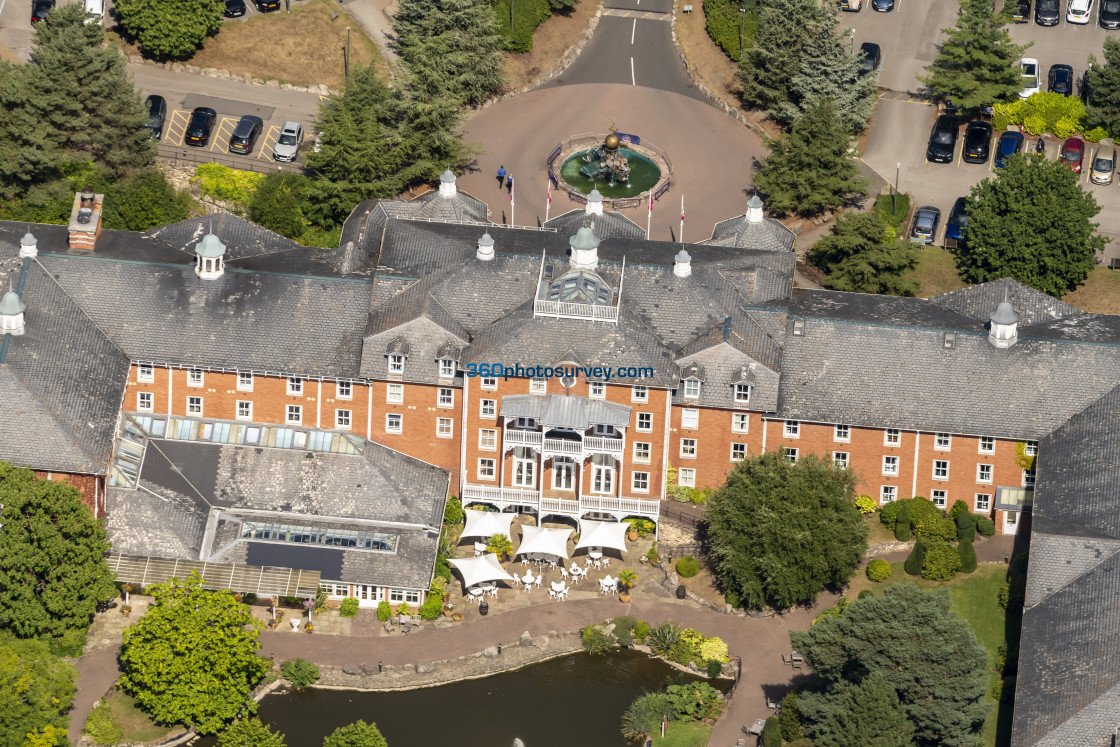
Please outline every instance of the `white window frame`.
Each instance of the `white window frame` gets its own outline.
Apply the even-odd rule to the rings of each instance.
[[[405,363],[405,356],[401,354],[389,354],[387,358],[387,370],[390,375],[398,375],[403,374]]]
[[[437,438],[442,438],[447,439],[453,437],[454,426],[454,422],[453,418],[441,417],[437,419],[437,425],[436,434]]]
[[[882,473],[885,476],[898,476],[900,467],[900,458],[897,456],[883,456]]]
[[[477,473],[478,479],[492,481],[496,480],[496,461],[492,458],[480,458],[478,461],[478,469]]]
[[[137,381],[143,383],[154,383],[154,366],[147,364],[139,364],[137,367]]]
[[[335,383],[335,391],[336,399],[343,400],[352,400],[353,396],[353,385],[351,380],[337,380]]]
[[[639,402],[643,403],[648,402],[648,387],[644,385],[633,385],[631,388],[631,402]]]
[[[187,403],[186,412],[188,416],[199,417],[203,417],[204,409],[204,398],[200,396],[187,396]]]
[[[454,389],[450,387],[440,387],[437,391],[437,407],[446,409],[447,408],[454,408]]]
[[[948,501],[947,490],[941,489],[935,489],[931,491],[930,501],[936,506],[943,509],[948,505]]]
[[[884,445],[890,447],[899,447],[901,443],[901,429],[884,429]]]
[[[800,421],[786,420],[783,427],[783,434],[785,438],[797,439],[800,435]]]
[[[834,427],[833,441],[840,443],[850,443],[851,439],[851,429],[850,425],[842,424],[836,424]]]
[[[479,450],[493,451],[497,450],[497,429],[479,429]]]
[[[252,420],[253,414],[253,402],[248,400],[237,400],[235,407],[235,418],[238,420]]]
[[[832,456],[834,465],[841,468],[845,469],[849,468],[850,462],[850,452],[833,452]]]
[[[699,399],[700,397],[702,386],[702,382],[694,378],[689,378],[684,380],[683,385],[683,399]]]
[[[438,374],[439,378],[453,378],[456,374],[457,368],[456,363],[453,359],[441,358],[438,362],[439,367]]]
[[[947,481],[949,478],[949,474],[950,462],[947,460],[934,460],[932,468],[932,479],[939,481]]]
[[[599,495],[612,495],[614,492],[614,482],[616,478],[614,466],[608,465],[592,464],[592,468],[590,492]]]
[[[992,494],[986,493],[978,493],[975,495],[974,510],[977,512],[989,512],[991,509],[991,502]]]
[[[514,456],[512,485],[515,487],[532,489],[536,487],[536,458],[527,458]]]
[[[749,433],[749,413],[738,412],[731,413],[732,418],[731,431],[734,433]]]
[[[389,601],[394,604],[406,603],[411,604],[418,604],[420,599],[420,592],[411,590],[389,589]]]
[[[990,464],[984,464],[982,463],[977,465],[977,482],[983,484],[989,484],[993,483],[994,466]]]
[[[995,437],[985,436],[980,436],[978,444],[978,453],[991,455],[995,453]],[[988,448],[984,448],[987,444]]]
[[[285,424],[292,425],[298,425],[302,424],[302,405],[289,405],[286,406]]]
[[[303,379],[296,377],[288,377],[286,383],[286,392],[288,396],[302,396],[303,392]]]
[[[697,439],[691,438],[682,438],[680,442],[680,457],[686,459],[697,459]]]
[[[200,388],[204,386],[205,374],[203,370],[199,369],[187,369],[187,387]]]
[[[575,460],[568,458],[558,458],[553,461],[552,478],[552,489],[566,491],[575,491]]]
[[[150,412],[154,411],[154,394],[150,392],[138,392],[137,397],[137,410],[141,412]]]
[[[516,427],[520,429],[536,429],[536,419],[527,417],[517,417],[515,420]]]
[[[948,433],[934,433],[934,449],[940,451],[947,451],[951,450],[952,435]]]
[[[613,438],[617,438],[618,436],[617,432],[613,426],[601,424],[593,424],[593,435],[601,437]]]
[[[237,374],[237,383],[236,387],[237,391],[248,392],[252,392],[254,387],[254,373],[238,371]]]
[[[749,384],[737,383],[734,386],[734,400],[735,404],[742,405],[749,404],[753,387]]]
[[[632,491],[636,493],[649,494],[650,472],[641,472],[637,471],[632,473]]]
[[[678,469],[678,486],[685,487],[695,487],[696,481],[696,470],[693,468],[682,468],[684,467]]]
[[[796,463],[799,457],[799,448],[782,447],[784,454],[788,460],[792,463]]]
[[[885,504],[897,500],[898,492],[898,487],[891,485],[882,485],[880,491],[880,504]]]
[[[681,425],[682,429],[688,429],[693,430],[699,428],[699,410],[692,408],[683,408],[682,411]]]
[[[1037,456],[1038,452],[1038,441],[1033,441],[1029,440],[1024,442],[1024,456]]]
[[[653,428],[653,417],[652,413],[638,413],[636,421],[636,432],[647,433],[652,432]],[[646,424],[643,428],[643,420]]]
[[[601,382],[589,382],[589,398],[604,399],[605,397],[605,383]]]
[[[403,415],[398,413],[387,413],[386,415],[385,432],[389,434],[403,434]]]
[[[346,409],[335,409],[335,429],[342,430],[350,430],[352,422],[352,410]]]
[[[637,463],[647,464],[651,462],[652,446],[651,442],[634,442],[633,447],[633,461]]]
[[[740,442],[734,442],[730,444],[730,461],[735,462],[744,461],[747,457],[747,444]]]
[[[489,399],[480,399],[480,419],[485,419],[496,420],[497,404],[497,400]]]
[[[497,389],[497,377],[482,377],[480,383],[480,387],[482,390],[493,391]]]
[[[387,404],[404,404],[404,385],[401,383],[388,383],[386,391],[386,400]]]
[[[1036,474],[1035,470],[1023,470],[1022,475],[1022,487],[1028,489],[1034,489],[1036,481]]]
[[[534,394],[547,394],[547,379],[543,377],[531,377],[529,380],[529,393]]]

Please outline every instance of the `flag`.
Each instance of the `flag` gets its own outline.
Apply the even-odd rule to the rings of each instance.
[[[551,180],[548,180],[547,200],[549,205],[551,204],[551,199],[552,185]]]
[[[514,202],[514,197],[515,183],[511,183],[510,186],[510,196],[511,206]]]
[[[649,203],[648,207],[649,213],[652,213],[654,194],[653,196],[653,190],[651,190],[650,194]]]
[[[683,225],[684,219],[685,221],[684,202],[683,196],[682,194],[681,209],[681,215],[680,219]]]

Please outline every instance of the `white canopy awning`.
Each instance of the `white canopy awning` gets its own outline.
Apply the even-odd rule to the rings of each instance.
[[[463,579],[464,586],[469,588],[486,581],[507,580],[512,581],[512,577],[501,566],[495,554],[486,554],[475,558],[455,559],[449,559],[449,563],[459,571]]]
[[[465,511],[466,518],[464,530],[460,537],[491,537],[496,534],[510,535],[511,522],[517,514],[500,512],[468,510]]]
[[[582,549],[592,547],[610,548],[625,552],[625,538],[629,525],[623,522],[607,522],[591,520],[580,520],[581,533],[576,549]]]
[[[567,541],[573,529],[568,528],[545,528],[533,526],[523,526],[521,543],[516,553],[520,555],[535,553],[568,558]]]

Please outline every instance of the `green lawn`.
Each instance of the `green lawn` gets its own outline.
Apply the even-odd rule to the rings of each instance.
[[[708,743],[712,727],[704,724],[674,722],[669,724],[665,738],[661,738],[658,734],[653,736],[653,747],[705,747]]]
[[[143,712],[139,709],[132,697],[120,690],[114,690],[106,699],[113,718],[121,727],[123,734],[122,741],[128,743],[153,741],[162,738],[180,727],[166,727],[157,725]]]
[[[896,540],[892,529],[889,528],[880,521],[878,513],[873,513],[864,517],[869,529],[868,540],[869,545],[895,542]]]
[[[967,285],[960,277],[957,271],[954,254],[940,247],[929,245],[920,250],[918,265],[910,276],[916,278],[920,284],[919,296],[926,298],[962,288]]]

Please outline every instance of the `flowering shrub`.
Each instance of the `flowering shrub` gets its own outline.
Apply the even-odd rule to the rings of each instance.
[[[862,495],[856,498],[855,505],[863,515],[869,515],[875,512],[878,507],[876,501],[869,496],[865,495]]]
[[[717,637],[705,638],[699,646],[699,653],[702,660],[724,663],[728,662],[728,648],[726,643],[721,639]]]

